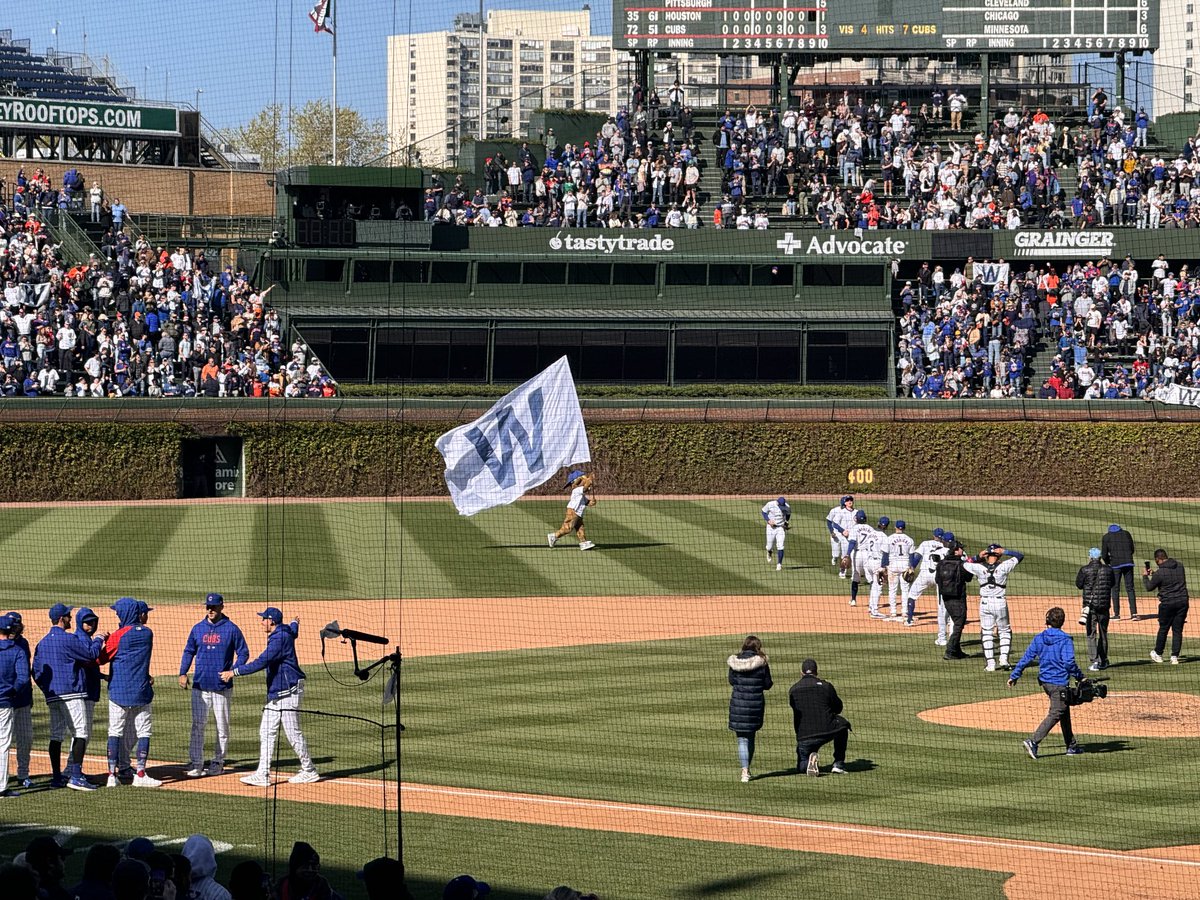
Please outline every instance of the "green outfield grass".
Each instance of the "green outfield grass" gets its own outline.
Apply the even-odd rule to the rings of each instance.
[[[561,522],[561,500],[526,501],[463,519],[446,503],[290,503],[7,509],[0,553],[21,563],[22,577],[6,589],[13,604],[96,601],[131,594],[161,603],[192,602],[214,588],[233,600],[545,595],[842,593],[846,585],[833,577],[824,518],[831,502],[796,502],[784,573],[777,573],[763,560],[760,499],[708,501],[607,501],[602,497],[586,521],[598,552],[574,555],[573,538],[551,552],[544,536]],[[1139,545],[1138,558],[1148,558],[1154,546],[1165,546],[1186,564],[1200,551],[1200,506],[1191,503],[982,500],[940,501],[876,501],[864,496],[862,503],[873,521],[881,514],[906,519],[918,544],[937,525],[950,529],[973,551],[994,540],[1029,554],[1012,583],[1012,594],[1072,594],[1074,573],[1114,519],[1130,529]]]
[[[782,634],[764,636],[775,680],[753,770],[760,777],[748,785],[739,783],[734,737],[726,728],[727,694],[725,656],[739,648],[741,636],[421,659],[405,664],[404,779],[419,782],[724,810],[1128,849],[1174,844],[1200,829],[1200,788],[1193,777],[1194,740],[1079,736],[1087,755],[1067,758],[1057,730],[1043,744],[1043,759],[1030,761],[1019,744],[1044,713],[1041,701],[1023,733],[956,728],[923,722],[916,717],[922,709],[1011,696],[1003,673],[985,675],[981,659],[945,664],[929,635],[904,633],[891,636]],[[811,654],[838,689],[854,728],[849,747],[850,776],[815,780],[793,774],[796,753],[786,691],[799,676],[799,663]],[[1146,639],[1116,634],[1110,655],[1117,665],[1106,672],[1112,690],[1195,691],[1193,666],[1161,668],[1145,660]],[[1041,697],[1034,670],[1016,688]],[[1097,809],[1119,810],[1120,827]],[[967,651],[979,653],[977,632]]]

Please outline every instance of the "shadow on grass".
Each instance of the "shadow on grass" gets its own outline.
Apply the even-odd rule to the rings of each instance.
[[[794,767],[771,772],[767,772],[752,776],[751,780],[756,781],[771,778],[796,777],[808,778],[803,768]],[[844,766],[848,774],[861,773],[872,771],[878,768],[877,764],[872,760],[868,759],[847,760]],[[822,768],[822,777],[833,774],[829,771],[829,764],[825,764]]]
[[[613,550],[630,550],[669,546],[666,542],[638,542],[610,543],[597,544],[594,550],[600,551]],[[548,549],[545,542],[535,543],[503,544],[484,545],[483,549]],[[577,544],[564,543],[561,549],[577,549]]]
[[[1112,753],[1130,751],[1135,749],[1128,741],[1122,740],[1109,740],[1111,741],[1080,743],[1079,745],[1085,754],[1097,754]],[[1062,754],[1056,755],[1065,755],[1065,749]]]
[[[780,872],[759,872],[728,878],[715,880],[697,885],[681,885],[673,894],[678,897],[722,897],[733,891],[741,891],[747,889],[756,889],[764,892],[769,885],[790,878],[792,873]]]

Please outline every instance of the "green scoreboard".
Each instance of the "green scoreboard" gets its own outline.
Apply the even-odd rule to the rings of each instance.
[[[821,53],[831,55],[967,54],[988,51],[1034,54],[1053,53],[1141,51],[1157,49],[1159,0],[760,0],[614,0],[613,40],[615,49],[730,53]]]

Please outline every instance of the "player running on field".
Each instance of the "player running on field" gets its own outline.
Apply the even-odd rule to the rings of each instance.
[[[891,617],[898,620],[903,617],[897,613],[897,592],[899,592],[901,608],[906,604],[909,584],[901,578],[910,565],[910,558],[916,548],[913,539],[906,534],[906,521],[897,519],[894,524],[894,533],[888,538],[887,547],[889,556],[888,575],[888,594]]]
[[[1008,576],[1022,560],[1024,555],[1020,552],[1006,549],[993,543],[975,560],[964,563],[964,568],[978,579],[980,586],[980,621],[984,654],[986,661],[986,671],[993,672],[997,668],[994,651],[993,631],[999,631],[999,666],[1003,669],[1009,669],[1009,651],[1011,644],[1011,628],[1006,597],[1006,585]],[[1006,554],[1009,558],[1001,561]]]
[[[762,517],[766,524],[766,550],[768,562],[775,562],[776,571],[782,570],[783,566],[785,540],[787,531],[790,527],[791,510],[785,498],[781,496],[765,504],[761,510]]]
[[[848,556],[849,531],[854,524],[854,498],[851,494],[841,497],[839,505],[831,509],[826,517],[825,524],[829,533],[832,561],[833,566],[839,566],[842,558]],[[843,578],[847,577],[845,569],[839,569],[839,577]]]
[[[563,523],[557,532],[546,534],[549,548],[554,548],[558,539],[573,531],[577,536],[580,551],[592,549],[595,545],[586,538],[584,526],[584,515],[587,509],[596,503],[593,493],[594,478],[580,470],[573,470],[568,474],[565,489],[570,489],[571,493]]]

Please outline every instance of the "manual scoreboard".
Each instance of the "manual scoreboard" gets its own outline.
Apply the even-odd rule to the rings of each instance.
[[[658,0],[614,0],[613,45],[618,49],[659,51],[682,50],[725,53],[815,52],[833,55],[999,52],[1042,53],[1143,51],[1157,49],[1159,0],[844,0]]]

